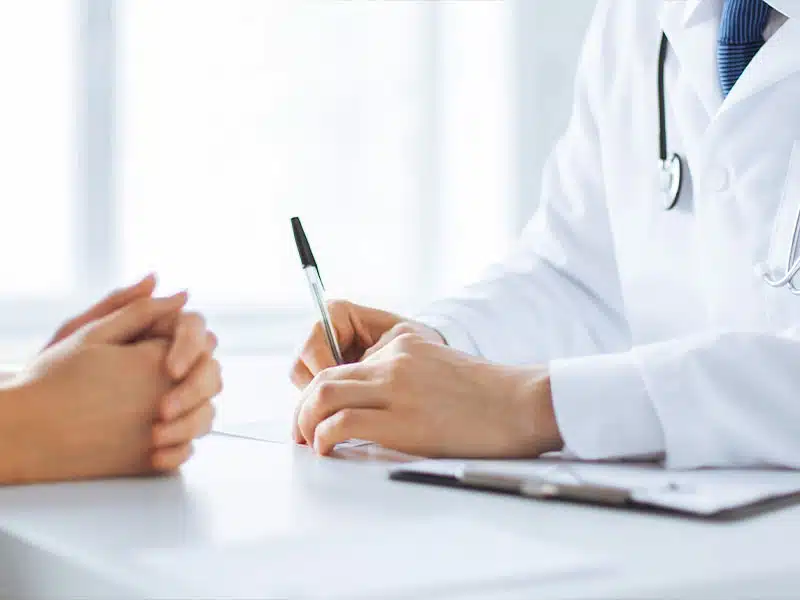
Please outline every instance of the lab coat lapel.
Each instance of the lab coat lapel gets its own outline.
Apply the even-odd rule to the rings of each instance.
[[[660,17],[661,26],[669,41],[671,50],[677,58],[683,70],[710,117],[717,113],[722,102],[722,95],[717,75],[716,52],[718,21],[715,17],[719,0],[689,0],[683,1],[665,0]]]
[[[800,14],[789,14],[790,18],[766,43],[756,55],[736,83],[722,105],[721,113],[725,112],[746,99],[793,74],[800,71],[800,18]],[[800,4],[793,3],[794,13],[800,13]]]

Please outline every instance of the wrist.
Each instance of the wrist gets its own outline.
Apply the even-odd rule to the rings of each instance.
[[[544,367],[538,367],[520,369],[518,377],[519,383],[517,390],[515,403],[518,407],[523,423],[527,425],[530,438],[532,442],[532,453],[537,456],[547,452],[560,451],[564,445],[554,411],[551,384],[549,371]]]
[[[39,480],[46,467],[46,455],[45,446],[47,441],[46,424],[42,412],[42,399],[36,384],[16,377],[0,386],[0,484],[26,483]]]

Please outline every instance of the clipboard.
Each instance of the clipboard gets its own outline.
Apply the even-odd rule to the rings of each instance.
[[[800,472],[728,469],[673,473],[649,466],[591,465],[578,465],[577,470],[589,473],[570,482],[563,477],[547,475],[547,468],[529,468],[535,466],[567,464],[573,472],[577,463],[556,461],[475,461],[461,462],[428,460],[401,465],[390,470],[389,476],[392,480],[508,494],[541,501],[560,501],[702,519],[728,521],[750,517],[800,503]],[[523,464],[522,468],[514,468],[515,464]]]

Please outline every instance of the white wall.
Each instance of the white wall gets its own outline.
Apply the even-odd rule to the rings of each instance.
[[[540,197],[541,169],[553,146],[565,129],[572,105],[572,89],[577,60],[585,31],[592,13],[596,0],[511,0],[515,57],[514,83],[517,87],[515,98],[516,123],[514,192],[516,208],[512,214],[512,225],[516,231],[520,231],[537,206]]]

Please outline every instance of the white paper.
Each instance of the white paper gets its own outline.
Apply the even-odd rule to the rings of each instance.
[[[242,545],[184,550],[153,550],[138,559],[163,575],[165,585],[164,594],[185,597],[221,598],[266,598],[319,599],[372,598],[411,594],[423,597],[439,592],[514,584],[534,583],[560,577],[588,574],[603,567],[602,562],[577,551],[464,519],[443,517],[424,520],[395,520],[391,523],[378,524],[358,530],[320,531],[311,536],[307,533],[287,538],[271,538]]]
[[[214,427],[214,432],[239,437],[261,441],[289,444],[293,442],[291,432],[291,422],[286,419],[266,419],[249,422],[227,423]]]
[[[560,483],[604,485],[629,489],[636,501],[666,508],[672,508],[702,515],[711,515],[721,511],[748,505],[759,501],[800,492],[800,472],[784,470],[750,469],[711,469],[691,471],[670,471],[653,464],[602,464],[560,460],[471,461],[455,460],[426,460],[405,465],[400,469],[446,476],[456,476],[465,466],[484,472],[524,478],[537,477]]]
[[[291,434],[291,422],[286,419],[270,419],[258,420],[250,422],[226,423],[214,428],[215,432],[227,435],[260,441],[288,444],[294,443]],[[362,440],[349,440],[337,445],[337,448],[351,448],[365,446],[372,443]]]

